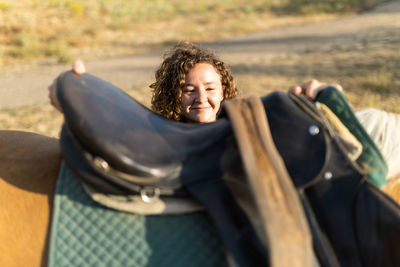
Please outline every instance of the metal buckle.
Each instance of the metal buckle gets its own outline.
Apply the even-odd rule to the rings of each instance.
[[[158,200],[160,195],[160,190],[159,188],[147,187],[143,187],[142,189],[141,187],[140,193],[141,199],[146,203],[152,203]]]

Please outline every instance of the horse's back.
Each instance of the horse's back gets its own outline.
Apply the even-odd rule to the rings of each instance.
[[[16,131],[0,131],[0,238],[0,261],[3,266],[44,266],[47,259],[47,236],[53,197],[61,156],[57,139],[52,138],[32,133]]]

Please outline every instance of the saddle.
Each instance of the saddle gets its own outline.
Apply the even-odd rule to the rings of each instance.
[[[236,104],[226,104],[219,120],[209,124],[186,124],[168,120],[152,112],[109,83],[89,74],[78,76],[69,71],[57,78],[57,95],[65,116],[65,121],[61,134],[61,145],[66,163],[82,181],[95,201],[97,194],[103,195],[110,206],[117,206],[108,196],[112,195],[148,204],[131,210],[151,214],[167,212],[178,213],[182,211],[180,203],[186,203],[183,212],[189,212],[204,207],[210,215],[224,242],[225,248],[237,266],[268,266],[271,258],[271,243],[266,242],[268,231],[261,234],[253,215],[260,212],[260,205],[252,196],[252,189],[247,180],[251,166],[240,156],[245,146],[241,145],[232,116]],[[394,266],[399,263],[397,239],[400,235],[400,208],[370,181],[368,174],[372,171],[353,159],[354,155],[318,106],[302,97],[276,92],[262,98],[260,103],[264,110],[272,138],[282,159],[302,205],[312,237],[314,251],[320,266]],[[165,209],[169,201],[178,205],[171,209]],[[150,205],[161,201],[163,205],[154,208]],[[339,93],[333,88],[323,93]],[[352,112],[344,103],[345,111]]]
[[[59,77],[57,83],[57,95],[65,116],[65,122],[62,128],[61,137],[61,143],[66,160],[76,169],[80,177],[85,180],[87,186],[95,188],[97,192],[118,195],[141,195],[141,202],[153,203],[160,200],[169,203],[184,199],[184,204],[188,199],[188,193],[182,186],[182,181],[179,177],[191,177],[189,183],[193,183],[207,176],[217,176],[230,166],[220,166],[218,160],[227,152],[226,148],[231,134],[231,128],[227,120],[220,120],[216,123],[210,124],[185,124],[165,119],[151,111],[131,98],[119,89],[108,83],[89,74],[84,74],[80,78],[68,71]],[[133,205],[133,211],[148,214],[165,212],[169,213],[182,212],[180,205],[177,209],[163,210],[154,208],[143,211],[137,209]],[[192,203],[187,210],[198,209],[198,205]],[[235,164],[229,160],[227,164]],[[203,166],[208,166],[205,171]]]

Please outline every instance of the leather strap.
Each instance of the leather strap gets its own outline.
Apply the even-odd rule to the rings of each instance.
[[[268,248],[270,265],[274,267],[281,266],[312,266],[313,256],[312,239],[305,215],[296,191],[285,167],[284,163],[273,142],[263,104],[258,97],[252,96],[245,99],[236,99],[226,102],[225,107],[232,124],[234,132],[241,154],[249,185],[253,193],[262,223],[260,232],[265,235],[260,238],[265,241]]]

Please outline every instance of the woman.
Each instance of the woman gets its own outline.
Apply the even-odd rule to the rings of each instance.
[[[152,103],[152,109],[156,112],[167,118],[179,121],[190,122],[212,122],[216,120],[223,100],[236,97],[238,93],[233,76],[225,63],[216,57],[215,54],[208,50],[187,42],[182,42],[173,48],[170,52],[165,54],[163,62],[155,74],[156,81],[150,86],[153,90]]]

